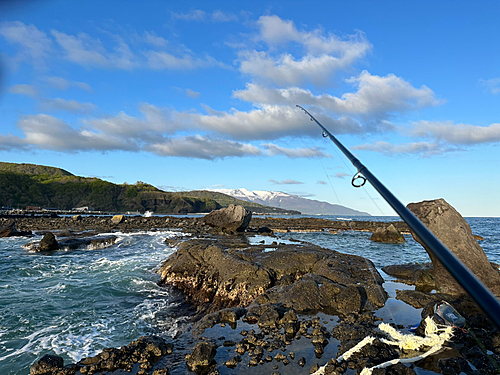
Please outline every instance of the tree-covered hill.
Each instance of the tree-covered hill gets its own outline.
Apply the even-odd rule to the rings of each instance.
[[[157,213],[169,213],[173,214],[184,213],[208,212],[222,207],[212,199],[188,197],[178,193],[171,193],[162,191],[151,185],[143,183],[118,185],[96,178],[88,178],[75,176],[63,169],[29,164],[0,163],[0,206],[4,206],[23,209],[29,206],[35,206],[65,210],[69,210],[79,207],[89,207],[94,210],[112,212],[140,211],[138,212],[151,211]]]

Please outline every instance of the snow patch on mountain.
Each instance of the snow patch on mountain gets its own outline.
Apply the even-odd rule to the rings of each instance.
[[[299,211],[303,214],[345,215],[370,216],[370,214],[366,212],[357,211],[344,206],[310,199],[303,198],[297,195],[293,195],[281,192],[271,191],[264,191],[260,190],[250,191],[244,188],[237,189],[209,189],[211,190],[231,196],[235,198],[264,205],[286,209]]]

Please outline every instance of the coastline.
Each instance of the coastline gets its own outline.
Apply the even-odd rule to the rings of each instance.
[[[237,329],[233,330],[228,323],[221,322],[206,330],[201,336],[192,336],[190,323],[186,325],[186,331],[180,332],[172,342],[174,345],[172,353],[163,356],[152,363],[152,367],[142,373],[152,373],[165,364],[172,374],[186,372],[185,356],[192,352],[195,340],[199,342],[202,338],[215,343],[218,348],[215,358],[217,371],[222,374],[239,373],[268,373],[273,372],[306,374],[314,363],[324,364],[331,358],[336,357],[339,352],[337,347],[342,341],[330,336],[322,354],[317,358],[316,346],[311,344],[313,324],[323,327],[325,331],[332,332],[334,326],[338,326],[338,315],[329,315],[320,311],[319,320],[313,323],[314,314],[297,314],[299,322],[310,321],[309,331],[301,339],[292,341],[280,351],[286,353],[290,363],[286,364],[282,360],[276,361],[274,350],[273,360],[249,367],[251,356],[241,354],[242,361],[236,363],[234,370],[223,364],[234,357],[235,346],[224,346],[224,341],[237,341],[243,339],[239,332],[255,330],[258,334],[261,327],[256,323],[247,323],[237,318]],[[154,218],[132,217],[117,225],[103,223],[101,218],[82,219],[77,221],[72,218],[40,220],[36,218],[17,223],[18,229],[47,231],[60,230],[107,232],[112,231],[128,231],[160,229],[157,223],[163,223],[164,229],[168,218],[168,229],[180,229],[195,236],[216,238],[197,218],[186,218],[168,217]],[[389,293],[385,306],[375,310],[372,323],[375,329],[375,318],[381,318],[385,321],[397,324],[407,332],[407,323],[401,323],[402,317],[409,316],[407,311],[411,311],[411,316],[418,316],[420,309],[416,309],[395,298],[394,294]],[[277,229],[288,228],[288,232],[312,230],[318,230],[325,221],[321,219],[307,220],[300,223],[283,219],[266,219],[267,221],[253,221],[260,227],[267,224]],[[346,228],[344,220],[337,223],[329,222],[322,231],[339,230],[352,230],[351,225]],[[361,315],[350,312],[343,318],[350,322],[359,320]],[[360,224],[360,230],[374,229],[374,223]],[[302,357],[306,358],[306,365],[302,367],[296,363]],[[132,366],[135,373],[140,373],[140,364]],[[397,284],[398,289],[411,289],[408,285]],[[297,359],[291,361],[289,351],[294,352]],[[408,324],[419,323],[412,317]],[[394,281],[385,281],[386,287]],[[271,338],[278,334],[270,331]],[[399,313],[404,307],[407,313]],[[346,348],[345,343],[340,350]],[[391,310],[392,318],[388,315]],[[91,373],[89,368],[86,373]],[[187,238],[179,238],[183,241]],[[219,339],[224,336],[224,340]]]

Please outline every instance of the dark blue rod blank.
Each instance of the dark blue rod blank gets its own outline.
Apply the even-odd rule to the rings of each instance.
[[[399,215],[422,241],[426,246],[439,260],[448,271],[468,294],[475,301],[499,329],[500,327],[500,302],[496,297],[454,254],[407,208],[346,148],[321,124],[305,109],[298,105],[296,106],[301,109],[315,122],[332,141],[338,147],[357,169],[359,173],[363,175],[382,196],[386,201]]]

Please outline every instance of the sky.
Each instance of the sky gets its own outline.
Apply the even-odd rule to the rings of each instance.
[[[499,1],[335,1],[174,1],[0,1],[0,161],[39,164],[63,168],[76,175],[100,178],[117,184],[144,181],[168,192],[219,188],[280,191],[348,207],[375,215],[395,214],[372,187],[353,188],[350,181],[356,170],[296,105],[302,105],[340,140],[404,204],[443,197],[464,216],[500,216],[499,184],[500,136],[500,7]]]

